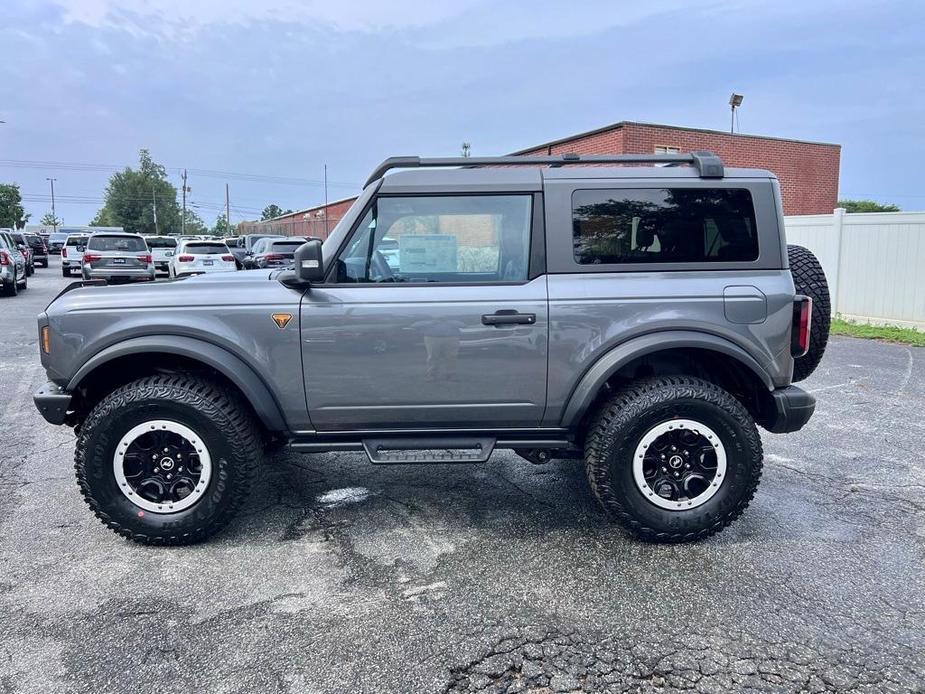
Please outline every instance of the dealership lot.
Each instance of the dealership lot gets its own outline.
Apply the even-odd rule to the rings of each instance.
[[[71,430],[48,426],[31,405],[31,391],[45,380],[37,355],[34,315],[66,284],[55,256],[50,269],[37,271],[20,297],[0,300],[3,351],[0,386],[0,692],[140,691],[491,691],[656,690],[664,688],[874,691],[912,691],[925,687],[925,467],[925,350],[835,337],[819,370],[805,383],[818,397],[817,414],[802,433],[765,437],[765,473],[757,495],[744,518],[710,541],[694,545],[654,546],[631,541],[604,520],[590,496],[579,464],[564,462],[535,467],[504,451],[482,466],[374,467],[360,454],[327,454],[308,457],[283,453],[271,456],[248,509],[229,529],[205,545],[165,550],[133,545],[114,536],[88,513],[73,481]]]

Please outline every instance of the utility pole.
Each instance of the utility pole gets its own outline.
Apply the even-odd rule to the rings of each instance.
[[[226,230],[225,234],[226,236],[230,235],[230,231],[231,227],[230,222],[230,205],[229,186],[226,182]]]
[[[152,188],[153,209],[153,213],[155,228],[155,234],[159,236],[159,231],[157,218],[156,199],[156,194],[154,189]]]
[[[327,173],[327,166],[325,162],[324,167],[324,216],[325,238],[327,238],[329,232],[328,223],[328,196]]]
[[[51,202],[53,222],[53,231],[56,232],[57,226],[57,221],[55,209],[54,181],[55,183],[56,179],[54,178],[46,178],[50,182],[51,190]]]
[[[182,206],[181,229],[181,235],[185,235],[186,207],[186,195],[188,190],[187,185],[187,170],[184,168],[182,175]]]

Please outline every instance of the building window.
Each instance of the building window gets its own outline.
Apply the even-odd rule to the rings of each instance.
[[[668,189],[577,190],[573,194],[573,238],[575,259],[580,264],[687,263],[753,261],[759,256],[753,201],[749,190],[738,189],[672,188]]]
[[[679,154],[681,151],[680,147],[671,146],[663,145],[655,145],[654,150],[654,154]]]

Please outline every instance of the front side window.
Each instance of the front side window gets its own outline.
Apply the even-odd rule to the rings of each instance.
[[[656,189],[583,190],[573,192],[573,239],[575,260],[580,264],[739,262],[757,260],[759,252],[754,208],[750,192],[744,189],[662,188]]]
[[[527,280],[531,223],[532,195],[476,195],[400,197],[381,197],[375,200],[336,263],[336,281],[340,283],[427,282],[458,283],[521,282]]]

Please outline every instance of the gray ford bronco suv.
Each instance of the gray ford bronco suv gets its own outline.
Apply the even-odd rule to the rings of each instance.
[[[825,276],[808,250],[786,246],[778,181],[769,171],[727,168],[710,152],[679,155],[563,156],[447,159],[391,158],[374,172],[356,202],[324,243],[309,240],[296,251],[294,268],[208,275],[139,286],[102,286],[89,281],[72,283],[38,317],[41,359],[50,380],[33,398],[48,422],[73,426],[77,434],[75,465],[79,488],[99,520],[121,535],[148,544],[184,544],[204,539],[226,525],[246,500],[265,448],[283,445],[296,452],[363,451],[374,464],[486,462],[494,449],[511,449],[535,465],[559,458],[583,460],[591,490],[606,512],[638,538],[669,543],[704,538],[724,528],[744,511],[758,485],[764,453],[756,424],[774,433],[801,429],[814,411],[814,397],[792,384],[810,374],[822,356],[828,333],[829,308]]]

